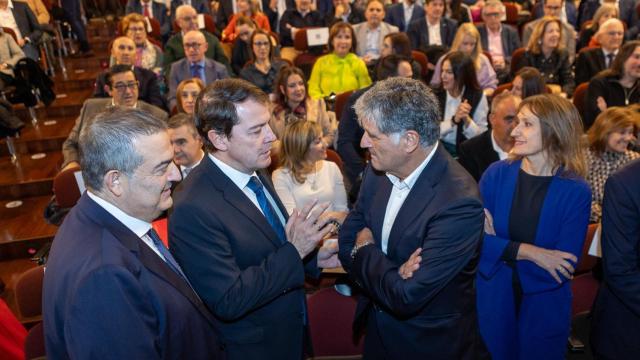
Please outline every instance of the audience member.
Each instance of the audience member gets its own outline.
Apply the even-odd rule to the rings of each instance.
[[[165,121],[143,111],[119,108],[106,112],[82,129],[80,140],[80,158],[84,183],[88,189],[68,215],[57,233],[48,258],[43,291],[43,325],[47,357],[60,359],[101,357],[125,359],[184,358],[186,353],[191,358],[225,359],[213,324],[218,322],[200,300],[185,277],[183,272],[153,229],[151,222],[172,205],[171,184],[181,178],[172,160],[172,152]]]
[[[563,0],[558,4],[554,3],[548,4],[546,0],[541,0],[532,5],[532,14],[535,19],[538,19],[545,16],[549,16],[548,12],[554,12],[556,17],[562,22],[571,26],[572,28],[577,29],[577,13],[576,6],[573,0],[567,1]]]
[[[511,63],[511,56],[514,51],[521,47],[520,37],[517,30],[511,26],[506,24],[502,24],[502,20],[506,15],[505,5],[500,0],[488,0],[482,8],[482,19],[484,23],[477,26],[483,49],[489,52],[493,66],[497,74],[499,83],[508,82]]]
[[[195,106],[198,95],[205,89],[205,84],[201,79],[197,78],[192,78],[181,81],[177,88],[176,95],[176,104],[178,113],[184,113],[188,115],[193,115],[195,110]]]
[[[602,215],[602,201],[604,194],[605,183],[610,175],[633,160],[640,158],[640,154],[629,149],[629,145],[634,143],[640,127],[640,114],[627,108],[619,107],[611,107],[600,113],[587,133],[588,144],[587,159],[588,170],[587,180],[590,185],[592,193],[591,213],[590,222],[600,222]]]
[[[439,102],[439,106],[443,117],[440,123],[440,137],[446,150],[455,157],[459,146],[464,140],[477,136],[487,129],[487,116],[489,108],[486,96],[478,85],[473,59],[460,51],[447,53],[442,62],[441,87],[436,92]]]
[[[411,65],[414,79],[421,79],[423,71],[421,64],[413,58],[410,40],[409,39],[406,33],[402,32],[387,34],[384,38],[381,51],[381,58],[391,55],[396,55],[408,59]],[[375,78],[376,73],[374,73],[372,78]]]
[[[386,22],[399,28],[400,32],[407,32],[409,24],[414,21],[421,19],[425,16],[425,13],[421,3],[418,3],[414,0],[403,0],[389,6],[385,19]]]
[[[169,89],[168,102],[171,109],[176,105],[176,93],[178,84],[184,80],[192,78],[199,78],[206,85],[210,84],[217,80],[230,77],[225,66],[225,65],[209,58],[205,57],[208,46],[205,36],[202,32],[196,30],[185,33],[183,39],[184,50],[186,57],[173,63],[168,77]]]
[[[43,33],[39,24],[34,14],[26,3],[18,1],[4,0],[0,0],[0,19],[2,19],[2,26],[13,30],[17,39],[17,43],[27,57],[35,61],[39,60],[39,53],[38,46]]]
[[[233,44],[231,63],[232,70],[236,74],[240,74],[242,69],[252,58],[253,50],[250,41],[251,36],[256,29],[255,23],[249,18],[242,16],[238,16],[236,20],[236,31],[238,35]]]
[[[463,142],[459,147],[458,158],[459,163],[478,181],[487,168],[493,163],[507,158],[513,146],[514,142],[511,133],[517,123],[516,115],[521,99],[509,92],[504,92],[492,98],[491,111],[488,117],[491,128],[483,133],[477,136]]]
[[[89,57],[93,55],[91,48],[87,40],[87,36],[86,31],[82,17],[81,3],[77,0],[60,0],[60,7],[64,10],[65,18],[68,22],[73,32],[76,36],[79,44],[79,52],[73,55],[84,57]]]
[[[594,120],[600,112],[611,106],[625,106],[640,102],[640,90],[638,85],[640,78],[640,41],[631,41],[626,43],[621,47],[610,68],[605,70],[600,73],[589,82],[586,101],[586,109],[583,115],[584,126],[586,130],[593,124]]]
[[[410,23],[406,32],[411,40],[412,48],[424,52],[432,64],[436,63],[442,54],[451,46],[457,30],[458,25],[456,21],[443,17],[445,6],[445,0],[425,0],[424,10],[427,16],[413,21]]]
[[[563,29],[562,24],[557,18],[545,17],[541,19],[536,20],[537,24],[527,44],[527,47],[523,57],[517,65],[517,69],[527,66],[531,66],[537,68],[545,80],[546,85],[550,87],[553,93],[561,94],[566,97],[571,97],[575,87],[575,83],[571,68],[571,62],[567,49],[563,47],[561,40]]]
[[[334,142],[337,125],[336,116],[333,111],[327,111],[325,102],[323,98],[313,99],[308,95],[307,88],[303,73],[298,67],[282,67],[274,83],[274,89],[275,97],[273,109],[269,124],[277,139],[282,139],[285,128],[290,122],[302,120],[318,123],[322,128],[326,143],[330,145]]]
[[[451,52],[458,51],[462,52],[472,58],[476,71],[477,81],[480,87],[487,96],[491,96],[497,87],[498,81],[496,74],[490,60],[484,55],[482,45],[480,41],[480,35],[476,27],[471,23],[464,23],[459,27],[451,47]],[[440,85],[441,81],[441,76],[442,60],[445,58],[440,58],[436,64],[431,82],[431,87],[436,87]]]
[[[204,157],[203,144],[202,140],[195,126],[192,114],[180,113],[171,117],[168,122],[168,132],[171,144],[173,148],[173,161],[179,168],[182,180],[184,180],[193,169],[198,166]]]
[[[576,84],[580,84],[584,82],[588,82],[601,71],[610,68],[624,40],[624,26],[620,20],[613,18],[605,22],[600,26],[596,36],[602,47],[580,51],[576,59],[575,70]]]
[[[368,66],[376,62],[381,56],[383,41],[388,34],[394,33],[398,33],[398,28],[383,21],[385,16],[384,4],[382,0],[368,0],[365,12],[366,21],[353,26],[356,44],[356,54],[362,58]]]
[[[603,209],[601,247],[604,272],[604,280],[599,289],[592,312],[590,341],[595,359],[619,359],[632,360],[640,349],[637,340],[640,336],[638,325],[640,321],[640,311],[638,299],[640,292],[640,256],[638,252],[640,245],[639,227],[640,223],[640,161],[636,160],[610,177],[606,184]]]
[[[594,37],[602,24],[608,20],[614,18],[619,18],[619,13],[618,8],[615,4],[605,3],[597,9],[598,10],[594,16],[592,22],[581,30],[579,34],[576,51],[578,52],[584,48],[591,46],[595,47],[599,45],[599,41]]]
[[[580,139],[582,132],[580,116],[574,106],[567,100],[557,95],[544,94],[527,98],[520,104],[517,123],[511,134],[514,138],[514,144],[508,160],[495,163],[487,169],[481,179],[480,188],[485,209],[485,233],[477,276],[477,299],[480,330],[493,359],[565,359],[570,326],[571,306],[571,281],[583,244],[587,228],[591,197],[588,185],[582,177],[586,172],[583,149]]]
[[[354,52],[355,48],[357,47],[353,29],[350,24],[342,22],[338,22],[331,27],[329,38],[329,49],[330,53],[319,58],[317,60],[313,66],[309,83],[309,95],[313,98],[319,98],[326,97],[332,94],[337,94],[348,91],[362,88],[371,84],[371,82],[366,65]]]
[[[614,1],[610,0],[582,0],[579,5],[578,12],[578,29],[582,28],[585,22],[591,20],[596,21],[598,11],[605,5],[614,5],[616,12],[616,16],[626,23],[632,33],[626,38],[633,39],[637,33],[637,26],[636,3],[634,0],[618,0]]]
[[[292,47],[295,34],[299,29],[310,27],[322,27],[326,25],[322,14],[312,9],[312,4],[311,0],[295,0],[295,8],[287,9],[282,15],[279,24],[280,44],[284,47]],[[283,57],[285,52],[283,48]]]
[[[169,39],[165,45],[165,49],[164,68],[165,72],[169,71],[173,63],[185,57],[183,37],[188,31],[198,31],[197,18],[197,14],[194,8],[188,5],[179,6],[175,15],[177,24],[180,28],[180,32],[176,33]],[[229,61],[225,55],[220,43],[218,39],[207,31],[201,31],[206,40],[207,45],[206,56],[207,58],[223,64],[230,69]]]
[[[275,1],[267,0],[259,0],[258,7],[267,17],[270,24],[270,28],[273,32],[278,30],[277,24],[285,10],[294,7],[294,0]],[[216,27],[221,31],[227,26],[229,21],[238,11],[238,4],[237,0],[217,0],[215,15],[213,5],[212,7],[212,15],[214,15],[216,20]]]
[[[250,39],[250,43],[252,46],[252,61],[245,65],[240,73],[240,77],[252,83],[260,88],[264,92],[268,94],[274,92],[273,87],[274,81],[281,68],[287,64],[283,61],[278,59],[274,59],[274,50],[269,33],[259,29],[254,31]]]
[[[515,76],[512,83],[511,93],[516,96],[522,99],[535,95],[547,93],[546,83],[540,72],[536,68],[527,66],[520,69]]]
[[[547,17],[553,17],[558,19],[558,23],[561,27],[561,42],[563,46],[569,53],[569,63],[572,64],[575,58],[576,46],[576,36],[575,29],[569,24],[560,20],[560,17],[562,8],[563,0],[544,0],[544,17],[527,23],[523,28],[522,37],[522,44],[528,45],[535,29],[541,21],[548,22]]]
[[[459,24],[471,22],[472,18],[470,8],[460,0],[445,0],[446,6],[445,14],[444,16],[450,19],[455,20]]]
[[[325,15],[325,26],[332,27],[336,23],[340,22],[344,22],[349,23],[353,25],[363,22],[366,20],[363,12],[355,6],[352,6],[349,0],[332,0],[333,6],[333,10]]]
[[[231,18],[229,22],[222,32],[222,41],[233,42],[238,36],[241,29],[237,29],[236,24],[237,18],[240,16],[244,16],[251,19],[257,26],[257,28],[261,29],[269,33],[271,30],[269,20],[265,14],[261,12],[257,0],[236,0],[237,7],[237,11]]]
[[[197,14],[210,14],[211,12],[209,2],[208,0],[170,0],[170,13],[172,22],[173,21],[179,18],[179,12],[178,10],[181,6],[186,5],[191,7],[195,10]]]
[[[96,115],[112,107],[119,107],[136,108],[148,112],[155,117],[166,121],[168,117],[167,113],[155,106],[149,104],[139,99],[139,82],[136,78],[133,70],[127,65],[115,65],[109,71],[105,78],[106,90],[111,98],[101,98],[87,99],[84,103],[79,115],[75,122],[74,126],[70,132],[62,147],[62,151],[64,159],[62,166],[62,170],[69,168],[78,166],[78,141],[82,129],[92,122]]]
[[[324,140],[322,128],[317,123],[305,121],[299,121],[289,124],[286,128],[281,142],[280,159],[281,165],[272,175],[275,190],[289,214],[293,214],[294,209],[301,209],[310,204],[316,202],[330,204],[325,213],[326,216],[342,224],[348,212],[346,192],[342,174],[340,168],[333,162],[327,160],[327,145]]]
[[[355,102],[356,112],[365,131],[361,144],[371,152],[371,166],[366,169],[359,197],[354,210],[348,215],[339,233],[339,257],[344,268],[363,290],[353,323],[366,325],[363,358],[414,359],[445,358],[484,359],[489,357],[478,329],[474,281],[480,247],[483,216],[481,203],[476,184],[464,169],[451,158],[438,142],[440,115],[436,98],[423,82],[416,80],[395,77],[376,83]]]
[[[146,29],[146,22],[143,17],[156,19],[160,26],[160,33],[163,39],[167,40],[171,32],[171,19],[168,15],[167,7],[161,2],[150,0],[128,0],[125,11],[126,15],[135,14],[141,15],[143,18],[136,17],[128,21],[142,22]],[[124,26],[124,22],[127,16],[123,20],[123,28]],[[126,33],[126,30],[122,30]]]
[[[49,12],[46,7],[42,0],[19,0],[26,3],[29,7],[35,16],[38,22],[42,26],[48,26],[51,18]]]
[[[158,76],[162,75],[163,59],[163,51],[159,46],[151,42],[147,37],[146,22],[144,17],[136,13],[132,13],[124,17],[121,22],[123,34],[132,39],[135,44],[135,57],[133,61],[134,66],[153,71]]]
[[[15,79],[14,68],[19,61],[25,57],[23,50],[18,45],[11,35],[6,33],[0,29],[0,90],[4,90],[8,86],[12,85]]]
[[[268,96],[253,85],[240,79],[224,79],[211,84],[200,97],[195,118],[199,133],[203,137],[208,154],[179,186],[169,224],[169,236],[172,240],[171,250],[203,302],[218,317],[217,328],[228,359],[302,359],[305,339],[306,309],[304,287],[304,275],[319,276],[319,267],[332,267],[339,266],[335,253],[337,249],[325,247],[316,251],[316,246],[334,227],[319,217],[328,205],[326,204],[311,212],[315,202],[287,217],[287,212],[267,178],[257,173],[270,165],[270,150],[275,137],[269,126]]]

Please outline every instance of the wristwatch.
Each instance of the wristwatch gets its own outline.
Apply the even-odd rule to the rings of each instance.
[[[355,257],[358,251],[365,247],[369,245],[372,245],[373,243],[372,241],[368,241],[360,245],[355,245],[352,249],[350,255],[353,261],[354,259],[355,261]]]

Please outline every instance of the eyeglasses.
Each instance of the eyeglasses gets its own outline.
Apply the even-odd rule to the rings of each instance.
[[[138,86],[138,82],[136,81],[131,81],[133,82],[123,83],[117,83],[112,87],[121,93],[124,93],[127,89],[131,90],[135,90]]]
[[[258,42],[254,42],[254,46],[259,47],[265,46],[269,46],[270,45],[269,42],[265,42],[257,41]]]
[[[196,50],[197,50],[203,45],[200,43],[185,43],[184,46],[186,48],[192,48]]]

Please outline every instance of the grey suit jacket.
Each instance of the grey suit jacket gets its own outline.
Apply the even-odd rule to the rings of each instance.
[[[169,109],[173,109],[177,102],[176,99],[176,93],[179,83],[184,80],[192,78],[192,75],[189,62],[187,57],[172,63],[169,75],[169,94],[168,98],[169,102]],[[218,79],[228,78],[229,76],[228,72],[224,64],[208,58],[205,58],[205,81],[207,85]]]
[[[366,21],[361,23],[360,23],[353,26],[357,45],[356,54],[361,57],[365,55],[366,50],[367,46],[367,34],[369,29]],[[385,36],[391,33],[395,33],[399,31],[398,27],[389,24],[385,22],[382,22],[379,27],[380,29],[380,35],[379,40],[378,49],[381,50],[383,42]]]
[[[575,58],[576,48],[576,33],[572,26],[562,21],[562,40],[565,47],[569,53],[569,60],[572,65]],[[538,19],[533,21],[532,21],[525,24],[522,35],[522,46],[526,48],[530,38],[535,27],[542,19]]]
[[[5,63],[11,66],[11,68],[1,70],[2,73],[9,75],[13,77],[14,75],[13,69],[19,60],[25,57],[25,55],[21,48],[16,43],[12,36],[3,33],[0,37],[0,65]]]
[[[79,162],[78,145],[79,136],[83,126],[94,119],[99,114],[112,106],[112,98],[90,98],[85,101],[82,108],[79,116],[76,120],[75,124],[68,137],[63,144],[62,150],[64,159],[63,168],[70,162]],[[165,121],[168,121],[168,114],[158,107],[149,104],[141,100],[138,100],[136,107],[141,110],[147,111],[154,116]]]

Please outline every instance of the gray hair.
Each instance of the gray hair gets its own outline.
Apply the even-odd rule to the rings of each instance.
[[[176,9],[175,18],[181,18],[184,13],[188,11],[190,12],[197,13],[197,11],[190,5],[185,4],[178,6]]]
[[[514,95],[509,91],[504,91],[492,98],[491,107],[491,113],[495,113],[500,105],[502,103],[506,101],[507,100],[515,100],[517,105],[518,103],[517,101],[521,100],[518,96]]]
[[[486,14],[485,13],[485,9],[490,7],[493,8],[499,8],[501,13],[505,13],[506,9],[502,1],[496,0],[487,0],[481,10],[482,15]]]
[[[441,114],[438,100],[429,87],[417,80],[397,77],[392,77],[378,82],[358,99],[354,106],[357,115],[360,122],[364,120],[372,121],[382,133],[387,135],[398,134],[410,130],[414,130],[419,134],[421,146],[426,147],[433,145],[438,141],[440,133],[440,122]]]
[[[113,107],[96,116],[96,117],[82,128],[79,139],[79,156],[84,182],[88,188],[97,191],[102,191],[104,174],[112,170],[117,170],[130,176],[143,161],[142,157],[136,150],[134,140],[141,136],[147,136],[168,130],[165,122],[142,110],[120,107]]]

